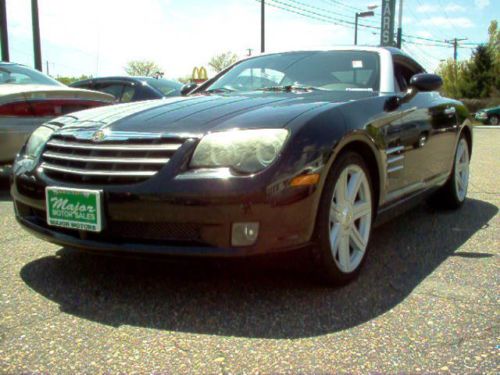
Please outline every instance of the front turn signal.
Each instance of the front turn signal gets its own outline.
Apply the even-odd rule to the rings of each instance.
[[[301,175],[296,177],[291,180],[290,185],[290,186],[294,187],[299,186],[303,186],[314,185],[318,183],[320,178],[320,174],[308,174],[306,175]]]

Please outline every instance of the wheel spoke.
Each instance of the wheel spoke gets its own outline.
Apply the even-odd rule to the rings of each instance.
[[[336,185],[336,192],[337,204],[341,204],[345,202],[347,198],[347,170],[344,170],[339,177],[339,178]]]
[[[354,204],[353,209],[353,220],[356,220],[365,216],[369,214],[371,214],[371,204],[367,202],[359,202]]]
[[[456,178],[459,190],[463,190],[464,186],[462,177],[458,174],[457,173],[457,178]]]
[[[350,255],[349,240],[348,233],[342,233],[342,236],[340,236],[340,242],[338,252],[339,258],[339,262],[344,271],[347,272],[350,270]]]
[[[362,177],[361,173],[357,172],[352,174],[347,187],[347,198],[351,204],[354,203],[362,182]]]
[[[335,223],[333,227],[330,232],[330,246],[334,257],[336,253],[339,246],[340,240],[342,233],[341,226],[339,223]]]
[[[354,224],[351,228],[350,233],[350,238],[355,248],[356,248],[360,251],[364,251],[364,250],[366,246],[365,239],[363,238],[358,230]]]

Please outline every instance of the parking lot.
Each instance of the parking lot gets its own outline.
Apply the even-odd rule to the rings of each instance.
[[[229,373],[410,372],[497,373],[499,364],[498,295],[499,282],[500,222],[498,212],[500,201],[500,129],[476,129],[468,200],[459,212],[437,212],[423,204],[397,219],[373,231],[371,254],[359,279],[344,288],[326,288],[315,283],[299,254],[267,258],[218,261],[199,260],[191,261],[105,257],[83,253],[42,242],[21,229],[14,219],[7,183],[3,182],[0,197],[0,372],[101,373],[108,372]]]

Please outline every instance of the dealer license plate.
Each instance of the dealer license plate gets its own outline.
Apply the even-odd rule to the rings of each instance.
[[[46,187],[46,193],[47,223],[52,226],[56,226],[61,227],[86,231],[99,232],[102,230],[102,191],[96,190],[74,189],[55,187]]]

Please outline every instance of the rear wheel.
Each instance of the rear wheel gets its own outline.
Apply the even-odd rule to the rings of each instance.
[[[430,198],[429,202],[434,206],[441,208],[456,209],[460,207],[464,202],[467,194],[469,178],[469,170],[470,156],[468,143],[465,137],[463,135],[458,142],[452,172],[449,179],[445,185]]]
[[[326,182],[320,204],[316,226],[316,233],[318,245],[312,250],[315,267],[322,279],[330,283],[339,284],[344,284],[356,277],[364,261],[371,231],[373,212],[373,192],[369,174],[362,158],[357,153],[347,152],[339,157],[331,170]]]

